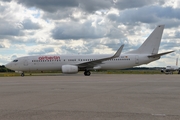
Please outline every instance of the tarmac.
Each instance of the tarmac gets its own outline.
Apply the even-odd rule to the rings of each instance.
[[[60,75],[46,76],[36,76],[14,77],[0,77],[0,120],[180,120],[180,75],[175,74],[173,75],[165,75],[163,74],[155,75],[115,74],[93,74],[90,76],[85,76],[81,74],[68,75],[58,74]]]

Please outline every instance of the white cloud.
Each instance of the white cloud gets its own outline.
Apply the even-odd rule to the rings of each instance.
[[[166,6],[164,7],[169,6],[175,8],[179,8],[180,3],[179,0],[168,0],[168,2],[167,0],[163,6]]]
[[[9,48],[10,46],[10,44],[8,40],[1,40],[0,43],[0,48]]]

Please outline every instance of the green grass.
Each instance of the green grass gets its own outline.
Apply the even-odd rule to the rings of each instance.
[[[25,76],[54,76],[62,73],[59,72],[44,72],[46,73],[36,72],[31,73],[29,72],[25,72]],[[0,77],[9,77],[20,76],[20,73],[10,72],[3,72],[5,73],[0,73]]]
[[[7,77],[20,76],[20,74],[13,72],[6,72],[4,73],[0,73],[0,77]]]
[[[161,73],[160,70],[107,70],[105,71],[92,71],[92,74],[163,74],[165,73]],[[53,72],[49,71],[47,71],[43,73],[39,72],[32,72],[34,73],[27,72],[26,71],[25,76],[55,76],[61,74],[63,74],[59,71],[51,71]],[[5,73],[0,73],[0,77],[7,77],[20,76],[20,73],[10,72],[3,72]],[[80,72],[78,73],[83,75],[83,71]],[[177,72],[174,72],[174,74],[177,74]]]
[[[108,74],[160,74],[162,73],[158,70],[116,70],[118,71],[113,70],[109,70],[105,72]]]

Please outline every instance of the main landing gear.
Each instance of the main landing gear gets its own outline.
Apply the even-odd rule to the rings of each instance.
[[[88,70],[85,70],[84,73],[85,76],[90,76],[91,74],[92,73]]]

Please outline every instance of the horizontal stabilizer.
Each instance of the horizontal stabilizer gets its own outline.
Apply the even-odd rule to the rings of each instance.
[[[175,51],[168,51],[170,52],[166,52],[158,54],[149,55],[148,57],[153,57],[153,58],[162,56],[166,54],[168,54],[173,52]]]

